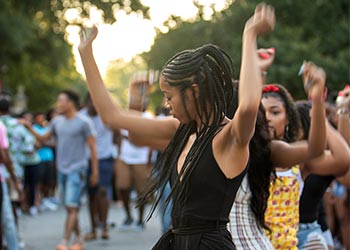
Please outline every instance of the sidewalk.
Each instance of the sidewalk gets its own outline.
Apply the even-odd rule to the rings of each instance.
[[[117,224],[116,227],[110,229],[110,240],[104,240],[98,239],[94,241],[86,243],[85,248],[87,250],[138,250],[151,249],[161,234],[160,217],[156,214],[146,225],[144,232],[122,232],[118,230],[118,225],[120,225],[124,219],[124,214],[123,210],[119,204],[113,204],[111,207],[109,217],[111,221]],[[20,232],[26,243],[26,250],[55,250],[55,246],[60,242],[62,238],[65,216],[65,212],[63,208],[61,208],[57,211],[47,211],[33,217],[26,215],[22,215],[19,220]],[[80,227],[84,235],[89,229],[89,224],[88,211],[86,206],[83,206],[80,215]],[[137,218],[136,214],[137,210],[133,210],[134,218]]]

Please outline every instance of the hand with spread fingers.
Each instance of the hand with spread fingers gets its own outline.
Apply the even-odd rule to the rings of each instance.
[[[245,23],[244,34],[251,33],[257,36],[263,35],[270,32],[274,30],[275,24],[275,15],[274,8],[271,6],[264,3],[261,3],[256,7],[254,15]]]

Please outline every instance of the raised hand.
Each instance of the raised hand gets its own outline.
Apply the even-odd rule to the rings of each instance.
[[[267,71],[268,69],[272,64],[274,60],[275,56],[275,49],[273,48],[264,49],[266,48],[260,48],[262,49],[258,49],[258,61],[259,67],[262,72]]]
[[[274,8],[271,6],[264,3],[260,3],[262,4],[257,5],[254,15],[246,22],[244,30],[244,33],[251,33],[254,35],[259,36],[270,32],[273,31],[275,24],[275,15]]]
[[[336,101],[338,109],[343,109],[347,111],[350,111],[350,85],[346,85],[344,89],[339,92],[338,96]]]
[[[81,29],[80,36],[80,43],[78,47],[78,48],[80,52],[85,50],[87,48],[91,48],[92,43],[97,36],[98,32],[98,30],[96,26],[91,27],[93,28],[86,28],[82,27]]]
[[[316,98],[318,97],[323,98],[325,88],[326,76],[324,70],[313,63],[311,62],[304,61],[304,62],[301,69],[304,87],[305,90],[308,95],[312,98]]]

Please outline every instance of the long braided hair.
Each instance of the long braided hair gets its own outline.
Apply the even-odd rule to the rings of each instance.
[[[270,194],[269,190],[270,184],[276,177],[276,174],[271,159],[271,139],[265,114],[265,111],[261,103],[260,104],[255,126],[254,134],[249,144],[250,159],[247,173],[249,186],[251,192],[251,196],[249,205],[255,217],[257,224],[268,231],[270,230],[265,223],[265,213],[267,206],[268,198]],[[238,107],[238,88],[239,86],[237,80],[234,83],[234,93],[232,107],[228,115],[229,119],[233,117]]]
[[[195,96],[195,92],[191,85],[197,82],[199,91],[198,97],[194,99],[197,113],[200,118],[201,124],[196,124],[195,120],[185,124],[181,123],[172,139],[157,161],[152,171],[151,178],[151,182],[141,195],[138,201],[139,204],[145,204],[158,190],[157,195],[147,219],[150,219],[157,206],[158,206],[166,185],[173,173],[174,167],[177,172],[177,164],[179,156],[188,140],[191,134],[196,133],[196,138],[191,148],[186,157],[183,165],[177,179],[172,185],[172,189],[163,206],[164,209],[172,198],[174,206],[182,206],[186,200],[186,191],[188,187],[189,178],[202,154],[205,148],[221,127],[228,109],[231,105],[233,90],[232,82],[233,72],[232,61],[225,51],[214,45],[209,44],[192,50],[186,50],[178,53],[168,61],[162,69],[161,75],[169,86],[178,88],[180,93],[183,106],[187,116],[191,121],[190,116],[186,103],[185,91],[191,88],[194,98]]]

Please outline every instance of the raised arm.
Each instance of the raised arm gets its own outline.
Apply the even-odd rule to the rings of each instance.
[[[312,63],[308,62],[304,62],[303,80],[305,88],[312,102],[310,130],[308,142],[301,142],[289,144],[281,141],[273,141],[271,145],[271,155],[274,166],[281,168],[289,168],[296,164],[308,161],[322,155],[325,149],[326,141],[326,123],[324,107],[324,94],[326,74],[323,70]]]
[[[338,112],[338,130],[347,142],[347,143],[350,147],[350,87],[348,86],[342,91],[343,95],[341,103],[340,104],[339,102],[337,114]]]
[[[343,137],[346,141],[349,147],[350,147],[350,89],[349,87],[343,91],[346,93],[344,94],[345,98],[344,102],[339,106],[338,119],[338,130],[339,132]],[[350,164],[349,162],[348,169],[348,170],[346,174],[342,176],[337,178],[337,181],[348,188],[349,188],[350,182]],[[350,150],[348,147],[348,152],[350,152]]]
[[[247,146],[254,133],[256,118],[261,99],[262,87],[262,75],[259,66],[257,47],[257,37],[273,30],[274,29],[275,19],[274,9],[270,6],[263,4],[261,4],[256,7],[254,15],[246,22],[243,35],[242,60],[240,74],[238,108],[234,117],[230,124],[230,131],[231,137],[234,137],[237,144]]]
[[[95,106],[103,121],[110,127],[114,129],[117,128],[122,128],[127,130],[131,133],[137,133],[155,138],[168,139],[172,138],[179,124],[176,119],[172,119],[164,121],[160,121],[153,119],[147,119],[143,118],[138,114],[134,114],[127,111],[122,111],[113,101],[105,86],[95,61],[92,49],[92,43],[98,33],[97,27],[93,27],[89,36],[85,39],[81,36],[81,42],[79,46],[79,50],[86,76],[88,88]]]
[[[260,48],[257,52],[258,52],[258,62],[259,68],[261,71],[262,79],[262,83],[265,84],[266,84],[267,71],[272,64],[274,60],[275,56],[275,49],[273,48],[267,48],[269,49],[264,48]]]
[[[232,178],[238,175],[246,167],[249,157],[249,143],[254,133],[257,115],[260,103],[262,90],[262,78],[258,63],[257,42],[257,37],[274,29],[275,20],[274,9],[270,6],[263,4],[256,6],[255,14],[246,23],[243,35],[242,59],[239,86],[238,101],[238,108],[233,118],[219,133],[213,142],[214,154],[221,169],[227,178]],[[233,166],[232,162],[236,163]]]

